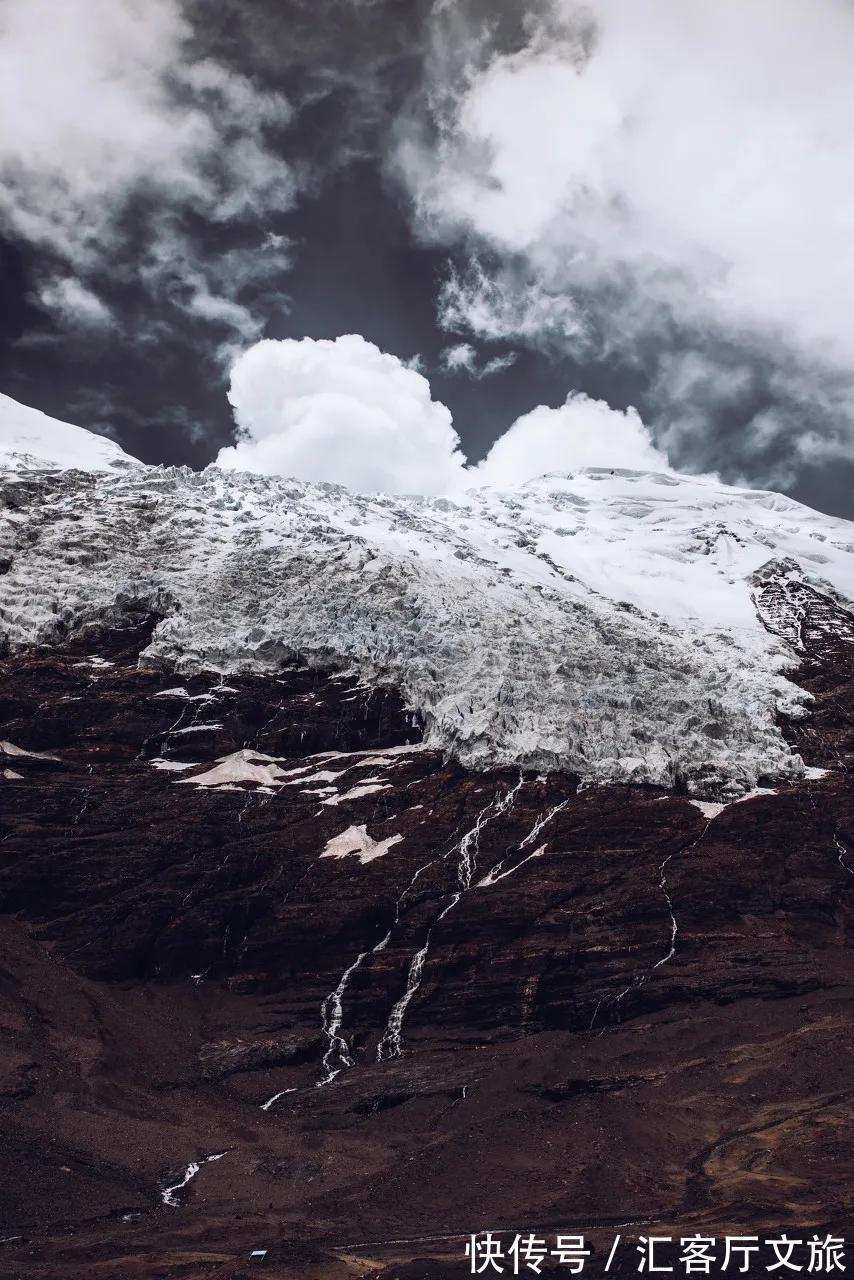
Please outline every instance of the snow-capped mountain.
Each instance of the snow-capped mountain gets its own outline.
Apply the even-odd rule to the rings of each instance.
[[[5,977],[0,1092],[13,1159],[0,1168],[6,1254],[21,1275],[139,1274],[140,1256],[172,1275],[193,1255],[237,1274],[276,1223],[275,1249],[301,1273],[341,1275],[342,1244],[378,1276],[451,1274],[481,1224],[601,1223],[595,1254],[605,1257],[616,1222],[721,1235],[750,1213],[751,1229],[792,1219],[844,1237],[838,1149],[847,1136],[854,885],[852,527],[772,494],[732,489],[705,478],[595,469],[544,477],[514,492],[475,491],[459,500],[364,497],[340,488],[233,473],[124,466],[108,472],[25,466],[0,471],[0,961]],[[618,1176],[590,1177],[603,1151],[621,1151]],[[756,1179],[771,1158],[786,1176]]]
[[[0,468],[19,470],[74,469],[89,471],[111,470],[118,466],[137,466],[141,465],[111,440],[79,427],[52,418],[5,395],[0,394]]]
[[[210,470],[135,467],[103,475],[66,471],[47,484],[19,472],[4,479],[2,626],[11,647],[55,640],[74,628],[149,610],[162,617],[145,657],[189,672],[197,669],[271,671],[291,660],[354,671],[366,682],[394,685],[426,724],[426,741],[477,767],[506,763],[577,771],[586,779],[682,783],[697,795],[749,792],[762,776],[794,776],[803,768],[778,731],[776,716],[802,714],[806,695],[786,678],[797,662],[796,592],[804,586],[833,602],[854,599],[854,527],[773,493],[727,487],[711,479],[596,469],[544,477],[513,492],[472,491],[462,500],[357,495],[341,487]],[[66,452],[91,458],[90,445],[80,447],[77,429]],[[774,618],[761,604],[773,582]]]

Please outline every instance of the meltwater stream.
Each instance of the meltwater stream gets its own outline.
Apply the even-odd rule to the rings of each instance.
[[[410,963],[404,992],[392,1008],[385,1032],[377,1047],[377,1061],[399,1057],[402,1052],[402,1028],[408,1006],[421,984],[424,966],[434,929],[451,912],[470,889],[477,866],[480,837],[483,828],[504,814],[512,807],[525,779],[521,771],[518,782],[498,800],[493,799],[478,815],[474,825],[462,838],[456,848],[458,855],[457,877],[458,887],[429,928],[423,945],[414,955]]]

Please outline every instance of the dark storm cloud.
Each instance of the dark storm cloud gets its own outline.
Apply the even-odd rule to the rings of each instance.
[[[183,5],[182,42],[167,41],[151,73],[156,84],[166,78],[169,104],[193,105],[193,87],[175,73],[188,66],[214,64],[220,85],[230,76],[247,91],[247,104],[286,102],[287,111],[263,124],[264,171],[278,157],[287,182],[279,200],[231,210],[228,217],[211,217],[209,209],[166,196],[144,173],[109,198],[101,214],[109,230],[102,248],[78,275],[105,314],[101,325],[83,321],[83,299],[52,299],[43,282],[65,272],[62,258],[51,245],[9,237],[6,246],[0,370],[4,390],[49,412],[111,435],[142,459],[206,464],[232,436],[233,424],[225,394],[229,350],[262,335],[332,337],[352,330],[405,359],[419,356],[439,398],[450,404],[470,455],[477,460],[516,417],[536,400],[563,403],[568,379],[537,352],[495,377],[475,396],[467,378],[441,368],[445,336],[435,321],[447,255],[416,242],[405,200],[383,172],[391,125],[420,85],[429,3],[245,0],[238,3]],[[245,141],[238,101],[234,119],[219,121],[222,133]],[[97,43],[79,55],[91,68],[102,52]],[[125,110],[151,105],[132,95]],[[216,189],[227,200],[227,185]]]
[[[207,410],[206,382],[220,380],[231,343],[255,340],[263,330],[263,314],[250,309],[284,276],[290,261],[286,242],[270,237],[270,218],[294,205],[301,181],[283,146],[295,112],[285,96],[212,56],[193,56],[193,28],[177,0],[152,0],[144,6],[123,0],[7,0],[0,37],[0,236],[17,273],[4,275],[2,373],[4,390],[60,416],[71,417],[97,394],[102,406],[115,388],[111,425],[127,446],[147,455],[156,439],[165,456],[189,460],[201,452],[180,424],[195,410]]]
[[[299,118],[296,145],[305,180],[320,182],[324,176],[354,158],[376,157],[389,121],[419,77],[424,24],[431,10],[427,0],[400,3],[393,0],[246,0],[224,0],[212,14],[209,5],[200,0],[187,10],[195,17],[194,53],[198,56],[212,57],[242,73],[250,69],[254,82],[286,94]]]
[[[854,351],[848,314],[854,269],[847,245],[854,208],[854,153],[847,124],[854,102],[846,67],[854,44],[854,9],[838,0],[771,5],[767,0],[717,0],[701,8],[670,0],[549,1],[528,6],[518,26],[486,20],[480,4],[461,2],[436,6],[424,90],[398,123],[389,165],[410,198],[413,218],[425,245],[447,247],[451,260],[440,300],[440,318],[453,341],[500,340],[543,353],[559,367],[605,368],[614,384],[613,404],[629,393],[677,464],[687,469],[714,468],[733,481],[780,486],[850,514],[854,435]]]
[[[524,5],[478,0],[155,0],[143,10],[122,0],[69,0],[66,36],[38,19],[47,0],[9,0],[20,26],[2,71],[8,69],[0,160],[8,191],[0,210],[0,386],[24,401],[111,434],[144,460],[205,464],[234,435],[225,392],[232,355],[261,336],[331,338],[354,331],[405,361],[418,357],[436,397],[450,407],[467,456],[477,461],[515,419],[538,404],[560,406],[571,389],[641,412],[678,467],[720,470],[726,479],[784,487],[820,507],[852,513],[853,354],[846,345],[846,255],[838,231],[851,207],[845,134],[848,100],[833,48],[845,49],[846,9],[836,0],[819,0],[807,16],[794,0],[717,0],[696,17],[699,38],[680,32],[681,0],[642,0],[630,10],[618,0],[530,0]],[[67,80],[45,90],[40,58],[63,39]],[[92,94],[106,73],[118,96],[105,104]],[[456,362],[447,353],[465,343],[472,352]],[[783,163],[800,129],[804,146]],[[734,35],[714,25],[729,14]],[[754,173],[766,186],[732,178]]]

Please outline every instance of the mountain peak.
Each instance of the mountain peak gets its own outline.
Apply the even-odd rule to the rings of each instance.
[[[142,465],[112,441],[91,431],[51,417],[38,410],[22,404],[0,393],[0,467],[13,470],[53,470],[108,471],[127,466],[138,467]]]

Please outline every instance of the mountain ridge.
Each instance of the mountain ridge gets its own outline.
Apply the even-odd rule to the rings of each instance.
[[[103,471],[121,467],[140,467],[144,465],[107,437],[78,426],[51,417],[0,392],[0,468],[24,471],[62,469],[77,469],[85,471]]]

